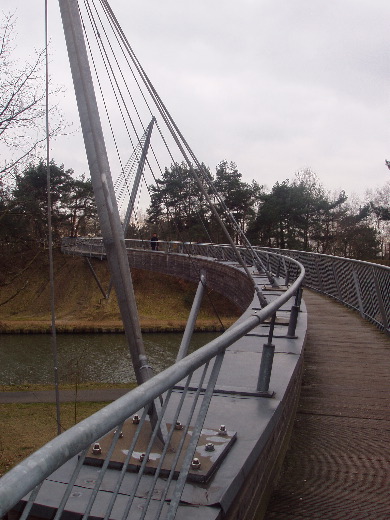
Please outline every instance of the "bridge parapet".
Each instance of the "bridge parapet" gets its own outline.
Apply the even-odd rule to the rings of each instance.
[[[382,265],[334,256],[294,250],[284,250],[269,248],[255,248],[256,252],[261,256],[266,267],[278,277],[283,276],[288,283],[290,278],[295,279],[298,271],[297,264],[293,263],[286,264],[286,257],[295,259],[305,267],[305,278],[304,285],[309,288],[322,293],[359,312],[361,316],[374,324],[383,331],[390,335],[390,268]],[[231,246],[227,244],[220,244],[159,241],[159,250],[168,253],[177,253],[187,255],[214,258],[223,262],[235,262],[235,256]],[[80,239],[66,239],[63,243],[63,252],[77,252],[81,248],[94,254],[105,254],[100,238],[86,239]],[[127,249],[150,251],[150,241],[129,239],[125,241]],[[248,253],[246,249],[239,249],[248,266],[254,262]],[[184,268],[178,276],[186,277]]]
[[[381,330],[390,335],[390,267],[372,263],[328,255],[292,250],[262,249],[274,252],[278,251],[300,262],[305,268],[305,278],[304,285],[311,289],[324,294],[353,309],[360,313],[361,317],[376,325]]]
[[[268,269],[275,273],[277,277],[284,276],[287,282],[297,276],[297,264],[286,265],[286,260],[282,257],[289,257],[296,260],[305,267],[305,278],[304,285],[311,289],[324,294],[353,309],[360,313],[361,317],[376,325],[381,330],[390,335],[390,267],[362,261],[329,255],[293,250],[255,247],[256,252],[262,257],[264,263]],[[229,244],[221,244],[160,241],[159,246],[161,251],[208,257],[214,258],[223,262],[235,261],[234,252]],[[150,250],[150,241],[130,239],[125,241],[128,249],[135,249]],[[104,252],[100,239],[76,239],[83,241],[83,247]],[[241,253],[247,264],[251,265],[253,261],[246,249],[239,248]],[[71,244],[63,243],[64,250],[74,248]],[[274,254],[278,252],[280,256]]]

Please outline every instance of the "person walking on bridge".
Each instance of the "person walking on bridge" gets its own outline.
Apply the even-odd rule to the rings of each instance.
[[[157,251],[158,249],[158,237],[156,233],[153,233],[152,237],[151,238],[151,248],[153,251]]]

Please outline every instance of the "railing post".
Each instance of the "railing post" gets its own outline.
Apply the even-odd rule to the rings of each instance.
[[[297,290],[294,304],[291,307],[289,324],[288,327],[288,331],[286,337],[292,339],[297,338],[296,334],[295,334],[298,316],[299,315],[301,299],[302,290],[300,286]]]
[[[268,343],[263,344],[263,348],[260,368],[257,386],[257,391],[270,397],[274,394],[269,391],[269,385],[272,369],[275,347],[272,341],[276,317],[276,312],[272,317],[270,324],[270,328],[268,338]]]
[[[362,318],[364,318],[364,311],[361,293],[360,285],[358,275],[354,268],[352,272],[352,273],[354,281],[356,293],[358,301],[359,311]]]
[[[276,271],[275,277],[278,278],[280,277],[280,270],[281,260],[279,255],[278,257],[278,261]]]
[[[288,331],[286,337],[292,339],[296,338],[295,332],[297,323],[297,320],[299,312],[299,307],[295,304],[291,306],[290,317],[288,328]]]

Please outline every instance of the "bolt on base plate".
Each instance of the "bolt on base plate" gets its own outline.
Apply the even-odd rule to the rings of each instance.
[[[236,432],[226,430],[226,434],[221,435],[220,430],[203,428],[194,456],[200,463],[191,465],[187,480],[204,483],[208,481],[220,465],[236,439]],[[130,418],[124,424],[122,430],[123,436],[119,438],[108,466],[113,469],[122,469],[129,448],[138,427]],[[128,464],[127,471],[138,472],[140,468],[152,434],[150,422],[146,419]],[[184,430],[174,428],[171,441],[160,470],[160,476],[165,478],[169,475],[175,456],[183,435],[185,434]],[[102,467],[114,435],[113,431],[100,440],[101,453],[92,453],[93,444],[84,464]],[[155,440],[149,455],[148,461],[144,470],[145,474],[155,474],[162,455],[163,445],[159,440]],[[191,438],[193,428],[189,427],[173,478],[178,478],[185,451]],[[168,430],[172,428],[172,424],[167,424]],[[214,449],[210,450],[210,443]]]

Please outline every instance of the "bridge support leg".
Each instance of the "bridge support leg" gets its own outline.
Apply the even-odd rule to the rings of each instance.
[[[204,272],[202,272],[196,293],[194,299],[193,303],[183,336],[177,357],[176,363],[187,355],[189,346],[202,300],[206,283],[206,277]]]
[[[85,257],[85,259],[90,270],[101,292],[104,298],[104,299],[108,299],[108,293],[105,292],[99,279],[89,259],[90,258]]]

